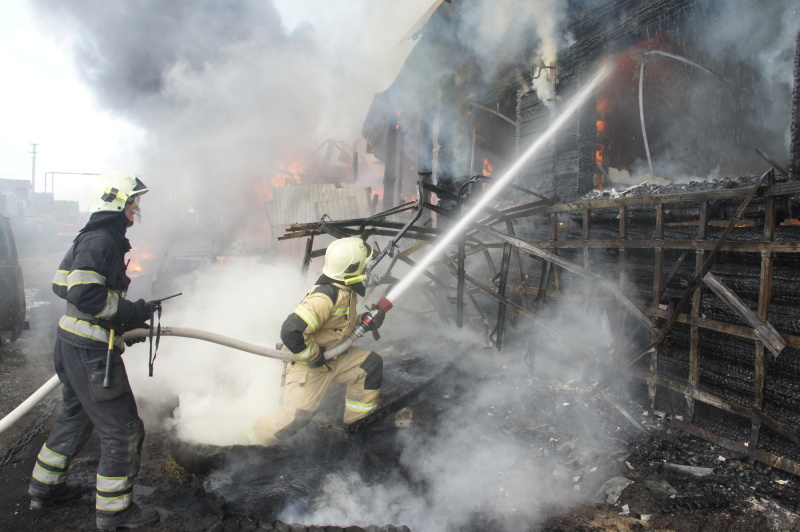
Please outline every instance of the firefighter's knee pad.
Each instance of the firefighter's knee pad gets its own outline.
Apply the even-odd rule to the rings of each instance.
[[[383,365],[383,360],[376,352],[371,352],[359,366],[366,372],[366,376],[364,380],[364,390],[378,390],[382,387]]]

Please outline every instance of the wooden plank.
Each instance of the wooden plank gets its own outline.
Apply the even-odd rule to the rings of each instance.
[[[794,427],[767,414],[748,407],[741,406],[687,384],[658,375],[652,377],[658,385],[680,393],[697,401],[703,402],[721,410],[749,419],[754,420],[769,427],[795,443],[800,443],[800,431]],[[645,381],[650,377],[648,373],[641,370],[632,371],[633,376]]]
[[[663,248],[657,245],[654,249],[654,266],[652,300],[651,303],[653,309],[659,309],[663,287],[663,278],[664,256]],[[664,239],[664,226],[665,218],[664,205],[660,204],[656,206],[656,218],[655,231],[653,237],[659,241]],[[647,379],[649,406],[651,411],[655,409],[658,387],[652,379]],[[650,355],[649,366],[650,375],[658,375],[658,361],[660,346],[655,346],[654,352]],[[651,335],[651,342],[657,339],[656,335]],[[653,325],[657,327],[658,323],[654,322]]]
[[[580,354],[597,363],[597,357],[588,346],[581,343],[571,335],[568,335],[553,327],[530,312],[523,308],[513,301],[507,298],[502,298],[496,291],[466,273],[464,278],[482,291],[499,302],[505,303],[508,307],[513,309],[519,314],[531,320],[539,326],[553,335],[557,336],[577,349]]]
[[[728,449],[745,454],[753,460],[756,460],[775,468],[783,470],[795,475],[800,475],[800,464],[791,460],[777,456],[773,454],[747,447],[742,444],[738,443],[696,426],[676,419],[671,419],[671,425],[679,429]]]
[[[677,322],[689,325],[694,325],[706,329],[725,334],[753,340],[757,339],[752,328],[740,326],[702,317],[691,317],[686,314],[680,314],[676,320]],[[786,334],[782,334],[787,346],[800,349],[800,337]],[[669,312],[660,308],[647,310],[649,314],[660,319],[669,317]]]
[[[769,322],[761,319],[757,314],[747,307],[745,303],[734,293],[710,272],[707,272],[703,278],[704,283],[733,310],[753,327],[755,335],[761,343],[765,345],[777,357],[786,346],[785,342],[781,336]],[[762,275],[762,284],[764,283]]]
[[[614,209],[624,206],[637,206],[721,200],[733,200],[747,197],[752,188],[746,188],[727,189],[671,194],[660,194],[643,197],[627,197],[597,200],[590,200],[544,206],[539,205],[535,206],[522,205],[511,207],[503,211],[505,216],[514,218],[559,212],[581,211],[585,209]],[[794,181],[766,187],[760,193],[760,197],[776,197],[800,194],[800,181]]]
[[[610,294],[633,316],[650,332],[660,332],[652,326],[651,321],[643,311],[634,303],[620,293],[619,289],[606,279],[554,254],[538,248],[519,238],[504,234],[489,227],[481,226],[481,230],[489,233],[535,256],[553,263],[553,264],[587,279],[591,280],[603,287],[606,292]]]
[[[500,276],[497,289],[499,297],[506,300],[506,287],[510,264],[512,249],[511,245],[507,244],[504,248],[501,265]],[[506,311],[507,306],[502,300],[498,302],[498,308],[496,330],[496,338],[495,343],[498,351],[502,350],[505,325]]]
[[[523,286],[527,284],[527,278],[524,272],[520,251],[516,247],[513,251],[515,261],[517,277]],[[510,220],[506,224],[506,229],[507,233],[513,236],[516,236],[514,225]],[[524,291],[520,293],[521,305],[525,308],[527,308],[527,301],[526,294]]]
[[[587,247],[593,249],[651,249],[656,246],[663,249],[696,250],[711,251],[715,246],[715,241],[681,240],[636,240],[630,239],[625,241],[613,240],[595,240],[587,242],[579,240],[543,241],[530,241],[531,244],[544,249],[579,249]],[[775,242],[755,241],[728,241],[721,246],[720,251],[759,253],[767,251],[775,253],[795,253],[800,251],[800,241]],[[501,247],[501,244],[486,244],[490,247]]]

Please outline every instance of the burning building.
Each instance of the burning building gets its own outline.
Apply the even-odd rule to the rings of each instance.
[[[420,188],[417,203],[407,208],[428,209],[438,217],[438,232],[414,225],[397,231],[398,224],[380,216],[354,223],[298,224],[283,238],[302,236],[298,230],[345,235],[369,228],[423,241],[434,240],[479,198],[555,120],[570,97],[601,64],[611,64],[613,74],[565,127],[553,131],[549,143],[525,164],[507,191],[457,238],[457,246],[441,259],[455,277],[455,286],[436,278],[431,289],[451,299],[457,326],[469,321],[481,324],[496,348],[516,342],[544,345],[546,340],[525,338],[521,319],[543,326],[548,316],[574,304],[611,322],[607,354],[575,341],[570,346],[600,365],[598,390],[625,373],[649,410],[670,412],[674,426],[787,471],[800,474],[800,439],[798,435],[795,352],[800,346],[796,301],[797,244],[797,69],[797,20],[787,2],[777,2],[750,18],[735,10],[756,9],[751,3],[692,0],[567,2],[557,35],[524,31],[555,13],[533,10],[527,2],[503,1],[502,16],[475,1],[438,2],[411,34],[420,40],[393,85],[375,97],[362,131],[371,151],[387,165],[384,186],[401,197],[411,194],[410,181],[397,178],[416,170]],[[559,52],[544,53],[554,40]],[[548,327],[537,334],[559,336]]]

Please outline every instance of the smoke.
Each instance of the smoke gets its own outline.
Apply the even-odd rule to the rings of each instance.
[[[322,526],[402,524],[419,531],[492,530],[529,530],[550,514],[594,496],[594,485],[576,486],[576,477],[591,476],[590,468],[598,463],[569,455],[565,449],[583,447],[596,454],[610,453],[613,444],[600,427],[607,421],[597,419],[592,409],[578,409],[537,436],[532,427],[547,427],[556,408],[562,404],[562,389],[579,388],[577,381],[585,360],[571,341],[544,332],[531,324],[518,324],[531,347],[527,357],[523,348],[505,349],[501,357],[489,349],[475,349],[480,340],[466,329],[431,322],[416,324],[413,351],[454,363],[453,373],[447,377],[459,391],[451,392],[447,386],[439,387],[429,396],[435,404],[446,403],[434,423],[401,430],[397,438],[401,451],[400,466],[377,482],[358,470],[358,459],[349,465],[335,464],[336,471],[325,475],[309,506],[290,503],[277,517],[286,522]],[[566,337],[580,338],[602,352],[593,354],[606,357],[610,342],[609,332],[597,314],[565,308],[570,314],[567,327],[560,327]],[[390,344],[397,325],[392,322],[384,341]],[[209,481],[214,486],[226,474],[214,474]],[[557,321],[557,313],[548,313]],[[390,313],[386,321],[396,318]]]
[[[728,2],[709,2],[696,8],[701,15],[686,22],[692,37],[680,53],[713,71],[724,79],[720,79],[665,58],[651,57],[644,80],[644,97],[645,117],[655,173],[676,182],[713,177],[720,174],[736,176],[761,173],[768,164],[755,154],[755,147],[763,149],[782,164],[787,161],[790,138],[791,95],[793,82],[792,68],[796,50],[795,38],[800,28],[800,14],[794,1],[778,1],[765,4],[751,0],[736,0]],[[647,173],[639,169],[648,166],[643,157],[628,168],[634,173]]]
[[[399,5],[363,1],[342,6],[320,1],[304,2],[302,8],[314,10],[312,18],[287,29],[274,3],[252,0],[159,2],[154,0],[116,4],[95,0],[64,3],[51,0],[34,0],[49,33],[74,50],[76,68],[105,108],[134,122],[147,132],[147,141],[140,154],[141,168],[127,169],[141,175],[152,191],[147,209],[180,224],[188,213],[234,221],[240,230],[265,225],[262,201],[279,168],[312,166],[308,158],[327,138],[342,141],[361,153],[362,179],[374,177],[357,138],[372,96],[390,83],[412,45],[400,39],[428,5],[427,0],[417,0]],[[329,177],[316,175],[330,168],[302,168],[308,182]],[[266,240],[253,229],[248,235],[254,247]],[[151,240],[163,235],[163,223],[157,234],[150,233]],[[296,9],[292,3],[283,3],[284,9]]]
[[[531,69],[523,79],[523,83],[536,83],[536,89],[543,99],[551,98],[549,82],[546,75],[534,78],[536,68],[555,62],[557,52],[570,41],[570,36],[561,28],[567,12],[567,0],[537,0],[531,1],[502,0],[494,2],[465,1],[458,36],[460,43],[475,54],[487,79],[495,79],[500,68],[507,68],[503,61],[518,55],[521,48],[530,48],[530,56],[525,58],[525,62]]]
[[[751,107],[740,108],[742,119],[756,131],[765,131],[777,137],[774,144],[782,149],[776,152],[782,162],[788,154],[789,136],[789,118],[791,114],[791,95],[793,83],[793,64],[796,51],[796,36],[800,29],[800,14],[796,2],[789,0],[778,1],[765,4],[752,0],[736,0],[725,3],[725,8],[708,32],[710,52],[738,59],[735,73],[745,77],[754,76],[757,80],[755,88],[744,97],[752,98]],[[752,143],[759,140],[768,142],[772,139],[753,139]]]
[[[243,444],[243,433],[256,420],[278,406],[283,362],[192,339],[173,337],[162,337],[154,368],[154,377],[148,378],[148,341],[127,348],[124,358],[131,383],[148,426],[159,426],[167,416],[167,424],[181,440],[217,445]],[[275,347],[283,321],[301,299],[308,287],[295,265],[232,262],[224,264],[213,264],[181,278],[183,296],[163,302],[163,325],[201,329],[259,345]]]

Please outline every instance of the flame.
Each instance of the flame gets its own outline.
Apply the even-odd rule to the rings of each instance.
[[[273,187],[280,187],[295,184],[300,184],[302,181],[302,176],[306,171],[304,163],[300,161],[292,161],[287,164],[281,163],[278,165],[278,169],[270,180],[264,178],[260,178],[253,180],[252,184],[255,194],[260,202],[274,199]]]
[[[610,167],[625,168],[631,164],[628,153],[622,154],[616,143],[624,143],[628,141],[620,136],[621,116],[625,114],[622,108],[629,94],[629,87],[619,82],[604,84],[598,91],[595,104],[596,114],[595,163],[606,170]],[[650,39],[643,41],[609,58],[603,60],[599,64],[612,63],[618,80],[632,80],[637,82],[643,56],[647,51],[671,48],[667,34],[660,34]],[[606,177],[599,167],[594,173],[596,189],[601,190],[608,185]]]
[[[800,219],[794,218],[786,218],[778,225],[785,226],[800,226]]]
[[[492,175],[493,167],[491,163],[488,159],[484,157],[483,160],[483,166],[482,175],[487,177]]]
[[[595,159],[596,164],[605,168],[605,156],[609,141],[607,129],[607,123],[605,119],[607,113],[609,109],[610,104],[608,99],[605,95],[601,95],[597,100],[596,104],[597,116],[598,118],[596,122]],[[599,170],[595,174],[595,188],[599,190],[605,188],[605,184]]]
[[[153,253],[141,250],[132,250],[129,259],[127,267],[127,275],[132,278],[144,274],[149,270],[150,263],[155,256]]]

